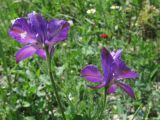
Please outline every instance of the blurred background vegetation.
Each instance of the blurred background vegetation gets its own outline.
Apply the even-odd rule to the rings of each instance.
[[[65,108],[65,113],[68,120],[98,120],[99,109],[102,105],[103,90],[94,91],[88,88],[87,85],[90,84],[80,77],[80,71],[86,64],[97,64],[101,69],[100,52],[102,46],[104,46],[111,50],[115,50],[119,48],[123,48],[123,58],[129,66],[139,73],[139,78],[135,80],[126,80],[133,88],[137,98],[133,100],[126,95],[123,91],[119,90],[113,95],[107,95],[107,102],[104,114],[104,120],[130,120],[134,118],[136,120],[160,120],[160,46],[160,0],[1,0],[0,9],[0,91],[0,120],[50,120],[54,119],[61,120],[56,101],[53,101],[51,97],[52,88],[47,73],[47,69],[46,62],[37,56],[35,56],[18,64],[15,61],[15,53],[21,46],[20,44],[11,38],[8,34],[9,27],[11,26],[11,20],[21,17],[25,17],[30,12],[35,11],[42,14],[48,20],[56,18],[59,19],[64,19],[68,21],[73,22],[68,40],[65,42],[56,46],[53,63],[54,67],[53,72],[58,86],[61,88],[59,92]],[[100,37],[102,33],[108,34],[108,38],[104,38]],[[94,12],[88,12],[86,11],[94,9]]]

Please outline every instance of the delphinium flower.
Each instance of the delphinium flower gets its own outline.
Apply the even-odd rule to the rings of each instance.
[[[135,97],[134,93],[131,87],[127,84],[123,82],[123,79],[131,78],[135,78],[139,76],[138,75],[135,71],[133,71],[129,68],[127,66],[122,60],[121,56],[122,52],[122,50],[118,50],[115,54],[115,52],[111,52],[111,54],[106,48],[102,48],[101,57],[102,66],[103,72],[103,76],[101,73],[95,65],[87,65],[81,72],[82,77],[83,77],[87,80],[94,83],[98,83],[98,85],[96,86],[89,86],[94,89],[99,89],[103,87],[107,87],[107,89],[106,93],[114,93],[116,90],[118,86],[124,90],[127,94],[133,98]]]
[[[38,55],[44,59],[46,59],[46,54],[45,47],[48,47],[50,53],[53,48],[54,45],[67,39],[69,28],[70,30],[70,26],[69,23],[63,20],[59,20],[55,19],[48,21],[47,21],[39,14],[35,12],[31,12],[33,13],[29,13],[27,18],[18,18],[15,20],[13,21],[12,19],[12,25],[9,31],[9,35],[13,38],[19,42],[24,45],[16,54],[16,61],[17,63],[33,55],[33,54],[37,54]]]
[[[63,20],[54,19],[49,21],[45,20],[41,15],[35,12],[31,12],[33,13],[29,13],[27,18],[19,18],[11,22],[13,23],[9,31],[9,35],[13,38],[19,42],[24,45],[16,54],[16,61],[17,63],[33,55],[33,54],[37,54],[38,55],[44,59],[47,59],[48,65],[48,70],[51,81],[55,94],[58,104],[60,108],[63,119],[64,120],[66,120],[62,106],[60,100],[60,98],[57,91],[57,87],[53,78],[53,75],[51,69],[51,60],[54,50],[54,45],[67,39],[68,35],[68,30],[69,32],[70,27],[69,23],[67,21]]]

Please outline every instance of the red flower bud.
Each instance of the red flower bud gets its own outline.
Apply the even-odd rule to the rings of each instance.
[[[108,35],[104,33],[99,36],[102,38],[108,38]]]

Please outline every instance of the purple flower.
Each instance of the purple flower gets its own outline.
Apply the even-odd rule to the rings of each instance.
[[[70,27],[69,23],[63,20],[59,20],[55,19],[48,21],[45,20],[40,14],[34,12],[30,13],[29,13],[27,18],[19,18],[14,21],[13,20],[13,24],[11,27],[9,31],[9,35],[13,38],[15,39],[22,44],[26,45],[16,53],[16,61],[17,63],[35,54],[39,55],[41,58],[46,59],[46,53],[44,49],[47,46],[49,50],[49,52],[53,51],[54,47],[53,47],[54,45],[67,39],[68,35],[68,30],[69,32]]]
[[[132,88],[127,84],[121,81],[124,79],[130,78],[134,78],[138,77],[138,74],[135,72],[130,70],[125,64],[122,60],[121,58],[122,50],[118,50],[115,54],[115,52],[111,52],[111,54],[106,48],[102,48],[101,57],[102,66],[103,72],[103,76],[101,73],[95,65],[87,65],[81,72],[82,77],[83,77],[87,80],[91,82],[95,82],[100,83],[96,86],[91,86],[91,88],[96,89],[103,88],[101,87],[106,87],[108,88],[106,92],[110,94],[115,92],[118,86],[124,90],[127,94],[133,98],[135,97]]]

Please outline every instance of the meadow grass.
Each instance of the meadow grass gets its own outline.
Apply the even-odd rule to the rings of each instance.
[[[15,52],[22,46],[8,35],[8,31],[11,25],[11,20],[21,17],[27,16],[28,13],[35,11],[42,14],[48,20],[56,18],[59,19],[70,20],[74,21],[69,34],[68,40],[55,46],[55,51],[52,63],[53,67],[52,71],[58,87],[67,120],[132,120],[160,120],[160,54],[160,23],[160,0],[150,1],[150,5],[154,5],[159,11],[158,15],[154,15],[154,12],[148,13],[152,18],[141,17],[147,19],[146,21],[139,18],[140,14],[143,10],[144,3],[139,0],[134,0],[128,4],[123,0],[120,2],[113,0],[40,0],[2,0],[0,6],[0,66],[0,120],[49,120],[54,119],[61,120],[61,116],[55,98],[52,98],[51,93],[53,91],[51,85],[47,71],[47,63],[36,55],[35,56],[17,64],[15,60]],[[101,111],[103,108],[103,89],[97,90],[93,90],[86,86],[92,85],[80,76],[80,72],[85,65],[90,64],[94,64],[101,68],[100,53],[103,46],[111,50],[123,49],[123,58],[130,68],[132,68],[139,73],[139,78],[126,81],[131,85],[134,90],[136,98],[135,100],[128,97],[124,92],[119,89],[114,95],[107,95],[106,105],[102,117],[100,117]],[[122,8],[115,10],[110,8],[114,3]],[[109,37],[105,39],[100,37],[101,33],[106,33]],[[88,9],[95,9],[96,13],[87,14]],[[151,29],[151,38],[148,34],[144,34]],[[149,25],[150,26],[146,31],[145,26]]]

